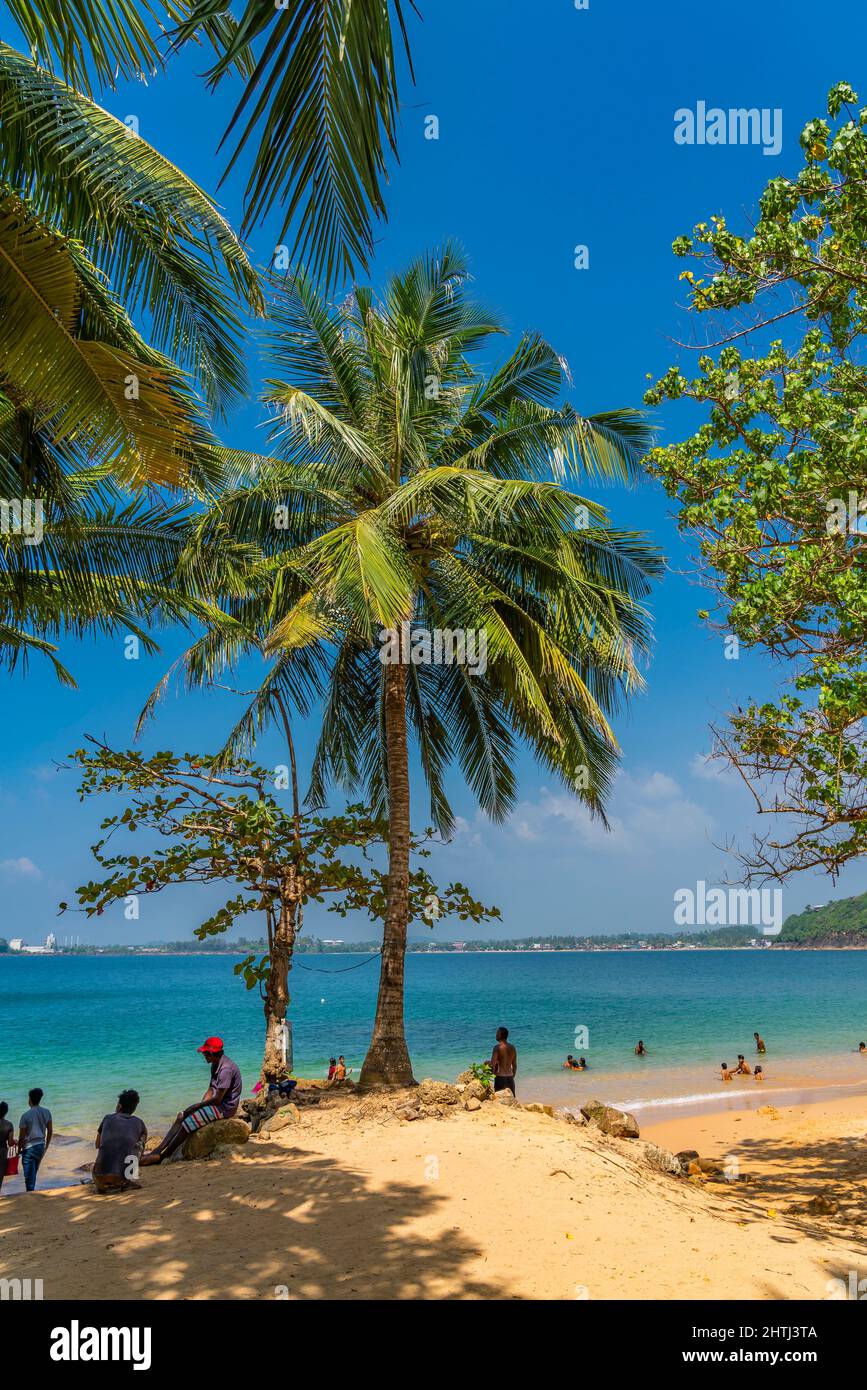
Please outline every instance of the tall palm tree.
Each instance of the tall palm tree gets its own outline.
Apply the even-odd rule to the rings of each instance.
[[[275,457],[230,456],[237,483],[194,523],[183,569],[185,582],[221,603],[222,613],[182,659],[189,683],[203,683],[253,649],[274,658],[265,681],[228,739],[227,754],[250,743],[287,700],[303,715],[323,700],[310,797],[321,804],[332,780],[347,788],[365,784],[367,797],[389,820],[389,875],[379,991],[372,1040],[362,1072],[362,1083],[406,1084],[413,1079],[403,1021],[410,817],[410,740],[415,740],[436,824],[447,834],[455,824],[444,783],[448,765],[456,761],[487,815],[502,820],[515,801],[514,753],[519,740],[602,817],[618,753],[609,718],[621,697],[642,684],[636,662],[648,639],[642,600],[661,560],[641,535],[610,529],[602,506],[566,488],[568,476],[629,479],[649,434],[642,417],[628,409],[586,417],[559,402],[564,368],[551,346],[527,335],[501,367],[488,376],[475,372],[469,358],[501,330],[495,317],[469,298],[465,260],[449,245],[392,279],[380,300],[364,287],[334,307],[302,276],[278,295],[271,317],[268,401],[275,411]],[[402,650],[385,662],[382,637],[403,627],[485,633],[488,665],[417,663]]]
[[[45,532],[36,543],[4,518],[0,540],[0,664],[13,666],[33,650],[48,653],[62,681],[72,679],[54,656],[53,638],[62,632],[133,630],[147,643],[137,624],[155,608],[174,618],[182,611],[168,583],[180,549],[181,517],[160,504],[155,488],[200,493],[216,478],[217,462],[195,385],[218,413],[248,389],[241,345],[241,310],[261,311],[261,290],[243,248],[210,199],[174,166],[95,103],[8,46],[0,43],[0,478],[5,507],[38,498]],[[130,503],[120,490],[150,488],[150,497]],[[152,343],[133,326],[133,313],[147,319]]]

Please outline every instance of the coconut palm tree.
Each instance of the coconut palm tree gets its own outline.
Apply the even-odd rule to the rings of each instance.
[[[260,285],[241,245],[210,199],[174,166],[88,98],[6,45],[0,44],[0,475],[4,513],[0,523],[0,663],[13,666],[31,651],[46,652],[63,680],[72,679],[54,656],[53,636],[91,630],[140,632],[137,623],[155,608],[175,618],[182,611],[168,584],[178,556],[181,528],[178,513],[161,506],[155,488],[201,493],[216,476],[218,465],[195,386],[218,413],[248,390],[241,344],[241,310],[261,311]],[[39,504],[41,536],[24,535],[12,510]],[[150,497],[130,503],[120,489],[151,489]],[[133,314],[147,319],[151,342],[134,327]]]
[[[455,825],[444,780],[455,761],[487,814],[501,820],[515,801],[514,753],[520,741],[602,818],[618,752],[609,717],[621,698],[641,685],[637,662],[648,641],[643,599],[661,560],[641,535],[610,529],[602,506],[567,489],[568,478],[629,479],[649,434],[640,415],[626,409],[587,417],[559,401],[565,370],[552,348],[535,335],[526,335],[501,367],[488,376],[474,371],[470,358],[501,330],[495,316],[470,299],[464,257],[449,245],[395,277],[379,300],[366,287],[332,307],[303,275],[278,294],[270,318],[267,399],[275,412],[273,457],[228,456],[237,480],[194,524],[183,568],[184,583],[221,602],[222,613],[181,660],[190,684],[206,683],[251,650],[272,657],[268,675],[228,739],[227,754],[249,745],[286,702],[304,716],[321,701],[321,729],[312,767],[311,800],[321,804],[331,783],[358,787],[389,820],[388,896],[376,1017],[361,1082],[405,1085],[413,1078],[402,1022],[410,820],[410,743],[415,742],[436,825],[447,834]],[[425,631],[483,635],[487,665],[431,660],[424,652]]]
[[[395,152],[398,102],[395,48],[404,50],[412,73],[405,16],[416,7],[413,0],[247,0],[236,22],[224,0],[15,0],[5,2],[37,62],[60,71],[71,84],[89,95],[92,83],[112,87],[119,78],[148,77],[161,69],[171,54],[190,42],[205,43],[215,51],[207,76],[210,86],[239,74],[245,87],[223,141],[235,141],[226,173],[254,148],[245,190],[245,233],[277,206],[282,212],[281,242],[294,226],[294,254],[307,258],[311,273],[330,282],[366,268],[373,247],[372,219],[385,217],[384,187],[387,155]]]

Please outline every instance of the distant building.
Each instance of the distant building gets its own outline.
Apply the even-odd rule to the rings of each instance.
[[[27,945],[23,940],[19,940],[17,947],[12,943],[10,943],[10,948],[20,950],[21,953],[28,954],[53,954],[56,949],[56,938],[53,933],[49,933],[46,938],[44,945],[34,946]]]
[[[19,952],[23,949],[25,942],[20,938],[14,938],[9,940],[9,950],[12,952]]]

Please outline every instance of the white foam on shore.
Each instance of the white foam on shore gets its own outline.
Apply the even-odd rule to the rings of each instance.
[[[762,1085],[761,1091],[757,1086],[753,1091],[737,1090],[727,1090],[687,1094],[649,1099],[639,1099],[611,1102],[618,1108],[631,1111],[663,1107],[673,1107],[704,1103],[758,1095],[776,1095],[789,1094],[801,1088],[792,1087],[786,1088],[772,1088]]]

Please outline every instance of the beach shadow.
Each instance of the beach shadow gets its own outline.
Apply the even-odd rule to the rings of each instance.
[[[90,1188],[79,1193],[0,1202],[0,1273],[5,1278],[43,1278],[45,1298],[82,1299],[429,1299],[447,1296],[474,1299],[502,1298],[502,1290],[470,1274],[468,1267],[481,1251],[460,1229],[443,1230],[432,1240],[411,1229],[409,1222],[434,1214],[444,1201],[429,1184],[389,1182],[372,1189],[367,1178],[339,1162],[305,1151],[257,1141],[254,1151],[208,1161],[167,1165],[145,1172],[141,1191],[100,1198]]]
[[[760,1201],[761,1213],[752,1212],[753,1219],[766,1220],[766,1207],[775,1208],[781,1216],[797,1223],[798,1234],[820,1240],[835,1234],[867,1252],[867,1143],[861,1138],[846,1137],[812,1141],[765,1137],[739,1140],[736,1151],[743,1172],[755,1174],[755,1182],[736,1192],[745,1215]],[[800,1210],[815,1197],[830,1198],[838,1203],[838,1211],[831,1216]],[[772,1238],[782,1243],[792,1239],[780,1233]]]

